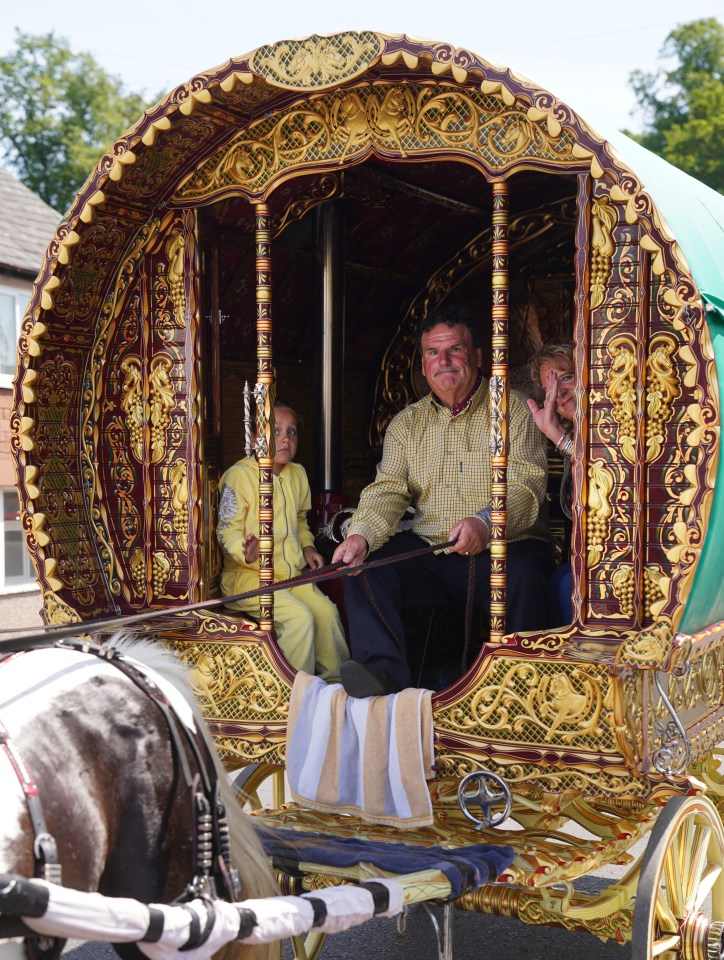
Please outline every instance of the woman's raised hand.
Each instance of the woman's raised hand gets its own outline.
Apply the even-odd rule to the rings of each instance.
[[[557,411],[558,389],[558,380],[555,371],[550,371],[547,376],[543,406],[539,406],[535,399],[527,399],[527,403],[536,426],[552,443],[557,444],[560,440],[564,429]]]

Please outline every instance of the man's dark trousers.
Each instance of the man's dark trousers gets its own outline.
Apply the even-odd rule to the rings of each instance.
[[[352,658],[359,662],[382,669],[403,689],[413,684],[407,659],[402,618],[403,610],[416,607],[466,604],[470,558],[461,554],[430,553],[404,560],[344,578],[346,615],[349,625]],[[550,544],[542,540],[528,539],[507,544],[506,633],[546,628],[548,620],[547,580],[552,568]],[[369,555],[368,561],[407,553],[427,546],[427,542],[409,531],[395,535],[380,549]],[[490,555],[488,551],[475,558],[475,604],[489,617]]]

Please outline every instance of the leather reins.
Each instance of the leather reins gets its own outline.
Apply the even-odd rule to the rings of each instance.
[[[394,556],[381,558],[355,566],[348,565],[341,561],[243,593],[206,600],[171,608],[153,609],[130,615],[75,622],[67,625],[42,627],[40,633],[34,628],[26,628],[34,632],[29,635],[0,641],[0,654],[27,650],[35,646],[42,646],[49,641],[61,640],[66,637],[76,637],[80,631],[84,636],[94,632],[106,632],[119,630],[178,614],[217,608],[231,603],[266,595],[281,590],[309,583],[319,583],[417,557],[430,553],[440,552],[453,546],[456,541],[449,541],[439,544],[432,544]],[[0,627],[0,634],[6,632]],[[11,632],[18,633],[18,627]]]

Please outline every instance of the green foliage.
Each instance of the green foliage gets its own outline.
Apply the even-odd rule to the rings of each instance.
[[[121,80],[107,73],[88,53],[73,54],[65,40],[52,34],[32,35],[16,30],[16,48],[0,60],[0,147],[4,161],[28,187],[41,196],[48,204],[61,211],[66,210],[100,157],[125,130],[141,116],[146,106],[142,96],[125,92]]]
[[[705,18],[679,26],[669,34],[659,55],[666,65],[653,74],[635,70],[629,79],[643,114],[646,130],[641,134],[630,134],[643,145],[686,172],[696,177],[718,191],[724,194],[724,26],[716,18]]]

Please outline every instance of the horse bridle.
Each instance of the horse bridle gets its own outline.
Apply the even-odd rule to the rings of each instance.
[[[192,879],[176,902],[197,897],[223,898],[233,902],[239,898],[242,886],[239,871],[232,866],[229,825],[213,760],[207,745],[191,726],[185,724],[163,692],[153,680],[110,646],[92,645],[79,641],[77,646],[109,661],[134,683],[157,707],[163,716],[169,731],[174,752],[178,760],[191,798],[194,829],[194,866]],[[191,770],[184,744],[190,749],[196,768],[195,774]]]
[[[192,878],[176,902],[198,897],[223,898],[232,902],[239,899],[242,887],[238,870],[232,866],[229,827],[213,759],[206,744],[193,728],[183,722],[165,695],[152,679],[123,657],[115,648],[80,639],[52,644],[59,649],[72,649],[94,655],[112,664],[134,683],[159,709],[169,730],[173,752],[178,761],[191,797],[194,832]],[[62,867],[58,860],[56,841],[47,829],[39,793],[32,775],[0,719],[0,745],[7,756],[21,786],[34,833],[33,853],[38,877],[57,884],[62,884]],[[197,772],[193,773],[185,747],[190,750]],[[24,652],[20,651],[0,660],[0,666]]]

